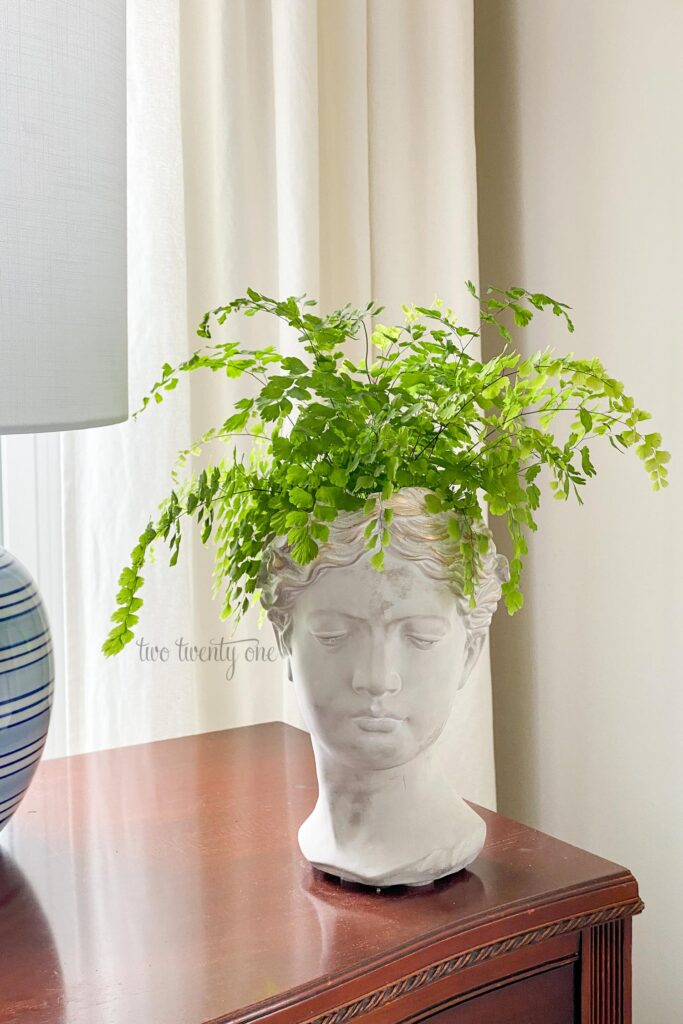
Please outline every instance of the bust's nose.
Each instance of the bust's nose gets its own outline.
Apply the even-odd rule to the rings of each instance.
[[[372,637],[370,649],[359,653],[359,657],[354,669],[352,680],[352,688],[358,693],[376,697],[399,692],[402,686],[402,682],[398,667],[391,656],[390,645],[386,636],[381,632]]]

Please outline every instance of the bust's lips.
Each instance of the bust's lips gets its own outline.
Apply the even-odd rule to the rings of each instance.
[[[368,732],[393,732],[404,720],[404,718],[385,712],[380,712],[370,711],[363,714],[353,716],[353,719],[361,730]]]

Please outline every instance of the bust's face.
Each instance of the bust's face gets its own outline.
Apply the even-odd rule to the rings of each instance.
[[[445,584],[429,579],[418,565],[389,551],[385,552],[385,570],[381,574],[370,567],[367,555],[350,567],[329,569],[298,595],[293,614],[291,638],[291,670],[304,720],[316,740],[330,755],[352,767],[380,770],[408,763],[438,738],[448,719],[455,694],[474,664],[478,651],[468,648],[466,634],[454,596]]]

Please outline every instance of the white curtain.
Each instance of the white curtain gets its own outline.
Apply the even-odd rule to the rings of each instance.
[[[325,307],[375,298],[396,315],[402,302],[430,302],[436,293],[475,317],[462,283],[477,273],[472,0],[129,0],[129,308],[131,403],[135,409],[164,361],[177,362],[200,344],[193,330],[203,311],[244,292],[248,285],[275,296],[306,292]],[[119,427],[62,435],[66,664],[64,736],[51,752],[73,752],[276,719],[300,722],[280,663],[238,661],[229,680],[224,665],[180,662],[178,640],[201,646],[227,633],[210,598],[210,561],[200,544],[189,545],[172,571],[161,548],[146,572],[145,601],[137,636],[150,647],[129,646],[118,658],[105,661],[100,652],[115,592],[117,571],[168,486],[176,451],[217,420],[240,394],[241,383],[198,379],[183,383],[162,405]],[[464,794],[492,807],[495,799],[488,658],[486,651],[475,676],[461,694],[444,742],[454,775]],[[272,633],[250,616],[234,634],[243,653],[257,636],[263,652],[273,644]],[[248,341],[279,339],[259,320],[229,325],[232,336]],[[141,660],[155,648],[167,648],[168,661]]]

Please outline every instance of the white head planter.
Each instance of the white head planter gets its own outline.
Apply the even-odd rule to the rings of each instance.
[[[423,884],[463,868],[479,854],[485,838],[485,823],[452,789],[431,749],[448,721],[456,691],[465,683],[480,653],[507,574],[507,561],[489,546],[473,609],[461,595],[462,571],[457,545],[447,536],[447,515],[429,515],[424,509],[425,489],[410,488],[398,492],[382,507],[394,510],[384,572],[373,570],[364,547],[364,530],[372,515],[342,512],[331,526],[329,538],[314,562],[302,567],[291,560],[285,539],[278,538],[269,549],[264,565],[262,598],[295,687],[303,716],[312,737],[320,794],[315,809],[298,832],[301,851],[317,867],[339,877],[372,885]]]

